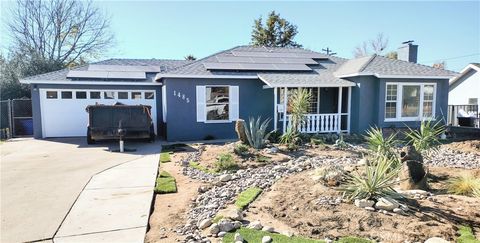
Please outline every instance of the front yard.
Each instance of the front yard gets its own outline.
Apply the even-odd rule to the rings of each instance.
[[[294,149],[276,142],[268,144],[262,149],[257,150],[241,143],[195,144],[176,146],[169,155],[171,162],[161,164],[160,168],[172,174],[177,180],[178,192],[173,194],[157,195],[155,208],[150,221],[151,228],[147,235],[147,242],[197,241],[212,242],[233,242],[240,237],[246,242],[317,242],[406,242],[422,242],[433,237],[439,237],[449,241],[476,242],[480,237],[480,198],[474,194],[456,195],[452,187],[452,179],[461,176],[470,176],[474,182],[465,182],[470,185],[477,183],[480,176],[480,140],[461,142],[444,141],[432,155],[424,156],[423,163],[428,172],[427,180],[428,190],[400,190],[402,181],[396,177],[393,188],[403,196],[395,200],[395,208],[377,207],[379,198],[372,196],[372,206],[357,205],[356,199],[349,200],[340,189],[347,184],[351,175],[365,175],[365,170],[375,165],[367,142],[357,136],[346,136],[340,139],[334,135],[302,138],[304,142]],[[403,148],[397,146],[394,150],[398,156]],[[462,231],[465,235],[470,229],[473,233],[467,237],[461,235]],[[178,213],[168,215],[160,209]],[[340,177],[331,175],[342,170]],[[160,206],[161,202],[169,204]],[[461,241],[466,238],[472,241]]]

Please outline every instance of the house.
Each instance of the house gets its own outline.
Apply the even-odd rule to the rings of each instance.
[[[459,75],[451,79],[449,83],[449,105],[478,105],[480,100],[480,63],[471,63],[462,70]]]
[[[300,128],[303,133],[362,133],[371,126],[387,127],[416,126],[422,119],[439,117],[447,108],[449,86],[447,81],[457,73],[415,63],[417,46],[410,43],[400,50],[399,56],[406,60],[391,60],[378,54],[350,60],[299,48],[279,48],[238,46],[195,61],[111,59],[69,70],[67,69],[26,78],[20,81],[31,85],[35,138],[75,136],[86,136],[88,121],[85,106],[96,103],[111,104],[118,102],[126,104],[151,104],[156,133],[170,141],[196,140],[212,137],[218,139],[235,138],[234,123],[239,118],[247,120],[251,117],[271,118],[270,128],[284,131],[290,124],[288,100],[292,90],[299,88],[308,88],[313,94],[306,123]]]

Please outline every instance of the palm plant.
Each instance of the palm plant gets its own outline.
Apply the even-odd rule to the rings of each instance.
[[[347,200],[362,199],[377,199],[382,197],[393,198],[403,197],[392,188],[397,182],[397,177],[402,167],[397,167],[393,166],[394,161],[383,156],[377,158],[378,161],[372,165],[366,166],[363,174],[360,173],[347,175],[347,181],[344,186],[340,187],[339,191],[343,191],[343,195]]]
[[[381,129],[377,127],[371,127],[367,132],[365,138],[367,141],[369,150],[373,152],[377,156],[381,155],[392,159],[395,155],[394,147],[399,141],[396,139],[397,133],[392,133],[389,137],[385,137]]]
[[[440,144],[439,138],[445,131],[445,127],[440,124],[441,120],[434,124],[429,120],[427,121],[422,121],[419,130],[414,130],[409,127],[409,132],[404,133],[409,141],[409,144],[413,145],[418,152],[423,153],[427,153],[427,155],[430,151],[437,152]]]
[[[268,138],[270,136],[271,132],[267,133],[266,130],[271,119],[267,119],[262,122],[261,121],[261,116],[256,119],[251,117],[250,116],[248,126],[247,123],[244,124],[245,132],[248,141],[250,146],[256,149],[260,149],[264,147],[265,143],[265,142]]]
[[[303,122],[305,121],[306,117],[305,115],[309,112],[308,111],[312,97],[312,95],[310,91],[306,89],[299,88],[299,89],[293,91],[289,101],[290,106],[291,110],[291,125],[294,131],[298,131],[298,129]]]

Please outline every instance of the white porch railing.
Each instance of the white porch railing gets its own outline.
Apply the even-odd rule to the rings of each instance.
[[[304,133],[323,133],[340,132],[341,130],[340,121],[343,114],[335,113],[329,114],[307,114],[305,122],[303,122],[299,129],[299,132]],[[291,115],[287,115],[286,127],[291,127]]]

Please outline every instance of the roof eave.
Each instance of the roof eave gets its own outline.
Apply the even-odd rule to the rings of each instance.
[[[224,78],[233,79],[258,79],[258,75],[193,75],[173,74],[157,74],[155,77],[155,81],[158,81],[164,78],[199,78],[218,79],[226,79]]]
[[[470,64],[465,67],[465,68],[461,70],[459,75],[453,77],[449,80],[449,84],[450,86],[454,84],[455,83],[468,72],[471,70],[476,70],[474,71],[480,72],[480,67],[477,66],[473,64]]]
[[[18,81],[23,84],[42,84],[65,85],[63,84],[72,85],[116,85],[114,86],[123,85],[138,85],[142,86],[149,85],[162,85],[162,83],[160,82],[139,82],[117,81],[82,81],[60,80],[34,80],[22,79]]]
[[[455,76],[453,75],[447,75],[449,76],[441,75],[438,76],[434,75],[393,75],[383,74],[364,72],[359,72],[361,73],[356,73],[341,75],[336,75],[337,78],[345,78],[361,76],[374,76],[378,78],[392,78],[411,79],[450,79]]]

